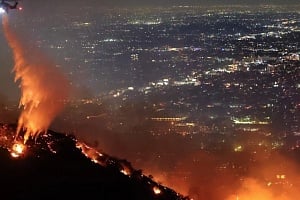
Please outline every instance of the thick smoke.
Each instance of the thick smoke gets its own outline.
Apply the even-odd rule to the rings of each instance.
[[[55,66],[55,65],[48,60],[31,45],[25,44],[10,27],[9,25],[7,16],[3,16],[3,24],[5,36],[13,52],[15,65],[13,70],[15,74],[15,81],[18,81],[21,89],[21,97],[19,106],[23,108],[18,121],[18,129],[17,134],[24,130],[24,143],[31,137],[35,138],[41,133],[46,131],[52,121],[62,109],[65,101],[68,96],[69,89],[67,80],[65,78]]]
[[[262,160],[258,166],[251,168],[251,171],[240,186],[235,192],[235,195],[232,195],[225,200],[250,200],[254,199],[261,200],[293,200],[298,199],[300,194],[299,187],[300,175],[298,171],[299,165],[289,158],[285,156],[278,154],[273,154],[271,158],[267,160]]]

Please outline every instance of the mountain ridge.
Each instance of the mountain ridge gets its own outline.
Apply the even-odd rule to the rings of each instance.
[[[134,169],[128,161],[109,156],[108,154],[98,152],[84,143],[80,142],[74,136],[55,132],[50,130],[46,133],[38,137],[37,140],[28,140],[26,144],[26,151],[18,157],[13,157],[11,148],[15,140],[14,136],[16,125],[0,124],[0,159],[2,171],[0,169],[1,185],[1,196],[10,199],[53,199],[72,198],[76,199],[81,198],[87,199],[91,198],[111,200],[109,199],[154,200],[178,200],[189,199],[171,189],[157,183],[150,177],[143,175],[141,170]]]

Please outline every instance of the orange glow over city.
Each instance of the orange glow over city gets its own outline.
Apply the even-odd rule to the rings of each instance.
[[[15,81],[18,82],[21,90],[21,98],[18,106],[23,109],[20,115],[18,122],[17,136],[21,131],[25,131],[24,136],[24,144],[31,137],[36,139],[39,134],[43,132],[46,132],[52,121],[62,109],[64,105],[64,101],[67,97],[68,93],[68,84],[64,77],[59,73],[55,66],[31,47],[22,43],[20,39],[9,26],[8,17],[4,15],[3,18],[3,24],[5,36],[13,52],[15,65],[13,70],[15,73]],[[27,49],[31,49],[29,54]]]

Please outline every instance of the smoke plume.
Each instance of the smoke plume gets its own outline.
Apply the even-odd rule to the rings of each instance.
[[[24,131],[24,142],[26,142],[29,137],[36,138],[41,133],[46,131],[57,114],[61,111],[68,96],[68,82],[55,66],[55,65],[48,60],[31,45],[25,44],[24,43],[9,26],[9,22],[7,16],[3,16],[3,24],[5,36],[12,50],[15,64],[13,70],[15,74],[15,81],[18,82],[21,89],[21,97],[19,107],[23,108],[18,121],[17,137],[21,131]]]

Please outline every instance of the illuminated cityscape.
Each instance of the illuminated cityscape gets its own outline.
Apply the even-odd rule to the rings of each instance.
[[[126,157],[135,167],[140,168],[146,173],[153,175],[153,179],[195,199],[238,199],[237,188],[253,176],[260,184],[272,191],[277,191],[278,196],[272,194],[270,199],[277,199],[280,195],[291,192],[285,199],[294,199],[290,197],[299,193],[300,176],[285,159],[293,161],[299,168],[300,132],[300,5],[286,6],[178,6],[141,9],[141,8],[128,9],[124,8],[98,9],[87,5],[80,8],[81,15],[74,14],[77,8],[69,7],[52,15],[45,15],[39,18],[27,14],[11,16],[12,22],[18,31],[25,32],[31,36],[28,40],[42,49],[55,59],[56,65],[66,73],[74,90],[72,98],[66,104],[67,108],[55,121],[51,128],[77,135],[96,147],[119,157]],[[17,105],[13,100],[0,111],[12,117]],[[158,188],[152,188],[157,195],[161,192]],[[265,172],[258,172],[259,168]]]

